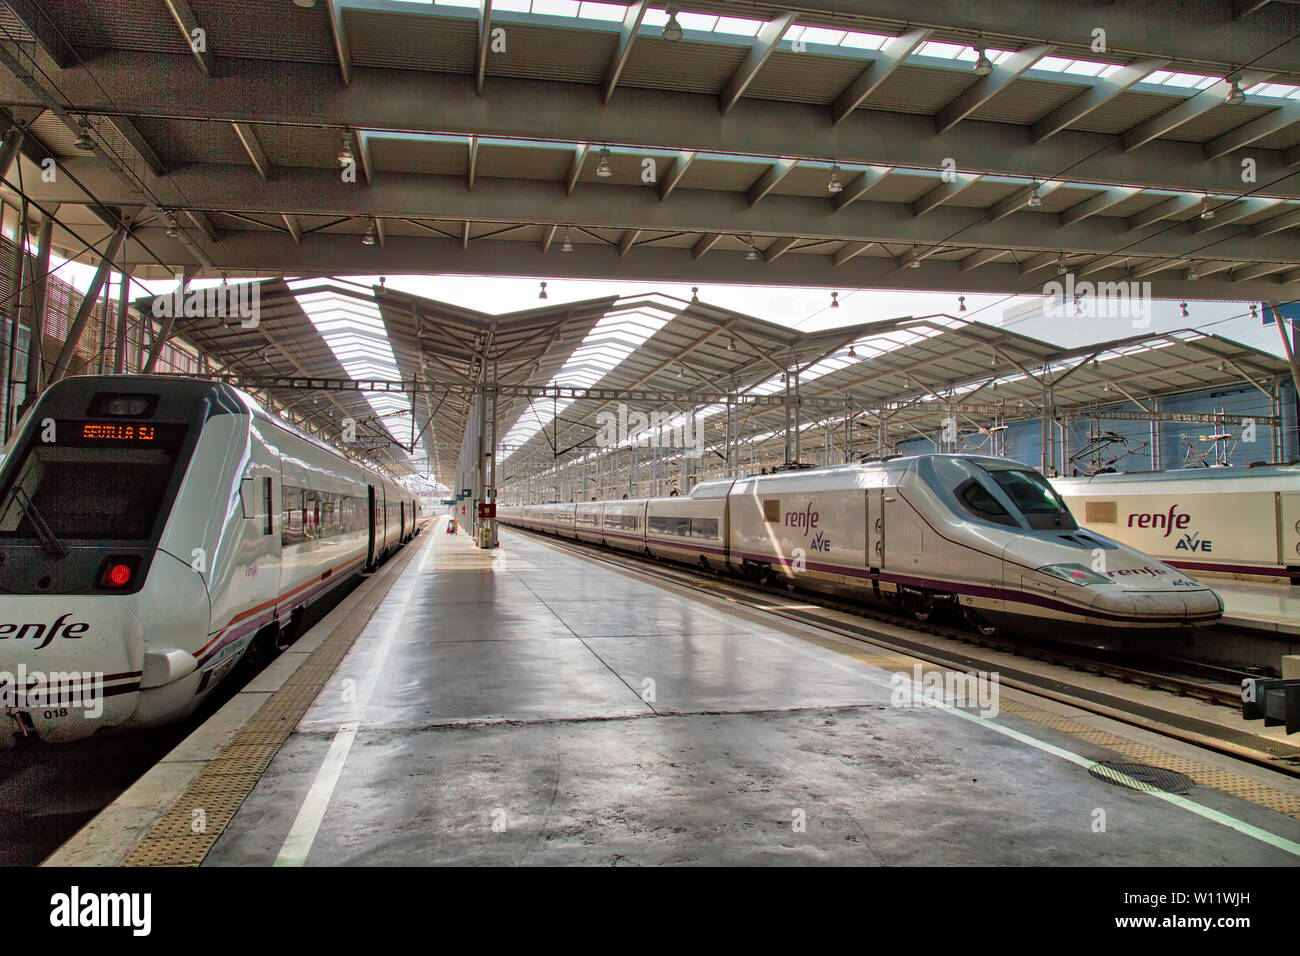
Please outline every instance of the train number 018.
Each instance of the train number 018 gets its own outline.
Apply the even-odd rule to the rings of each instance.
[[[62,717],[67,717],[69,713],[68,708],[60,708],[58,709],[45,710],[43,713],[43,718],[47,720]]]

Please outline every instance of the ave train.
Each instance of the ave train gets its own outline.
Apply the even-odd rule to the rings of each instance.
[[[0,469],[0,745],[12,744],[17,735],[65,742],[111,728],[149,727],[177,720],[195,710],[252,647],[272,653],[299,630],[304,609],[375,566],[417,533],[417,500],[407,488],[359,465],[266,412],[249,395],[226,384],[170,376],[75,376],[52,385],[24,418]]]
[[[1053,478],[1053,487],[1082,518],[1085,526],[1153,555],[1171,565],[1203,577],[1285,588],[1300,585],[1300,465],[1292,464],[1197,468],[1165,472],[1110,473],[1084,478]]]
[[[1003,628],[1108,647],[1123,645],[1131,632],[1187,632],[1217,623],[1224,609],[1219,596],[1183,571],[1100,534],[1079,527],[1065,503],[1038,472],[1016,461],[973,454],[928,454],[847,465],[703,482],[681,497],[500,507],[498,519],[507,524],[759,579],[772,579],[814,590],[890,603],[924,621],[941,607],[959,608],[971,625],[987,634]]]

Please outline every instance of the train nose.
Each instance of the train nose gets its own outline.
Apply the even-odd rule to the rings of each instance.
[[[1221,604],[1217,595],[1207,589],[1188,591],[1117,589],[1098,593],[1090,606],[1096,623],[1113,625],[1118,618],[1139,626],[1162,627],[1178,627],[1213,624],[1221,614]]]
[[[17,737],[32,735],[49,742],[73,741],[128,720],[136,710],[143,660],[143,627],[126,599],[115,600],[109,609],[101,599],[54,596],[10,601],[0,607],[0,727],[0,746],[11,746]]]

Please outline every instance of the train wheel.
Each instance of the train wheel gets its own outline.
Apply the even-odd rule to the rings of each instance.
[[[934,614],[934,604],[932,596],[928,593],[924,593],[918,596],[913,596],[910,601],[910,610],[914,619],[923,623],[930,621]]]
[[[998,627],[980,612],[970,608],[962,610],[967,623],[982,637],[994,637],[998,632]]]

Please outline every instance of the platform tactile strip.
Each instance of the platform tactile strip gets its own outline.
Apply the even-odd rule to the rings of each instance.
[[[124,861],[123,866],[198,866],[209,852],[283,744],[360,635],[376,609],[429,535],[424,533],[386,565],[375,580],[373,590],[338,624],[330,635],[220,750],[168,812],[151,828]]]

